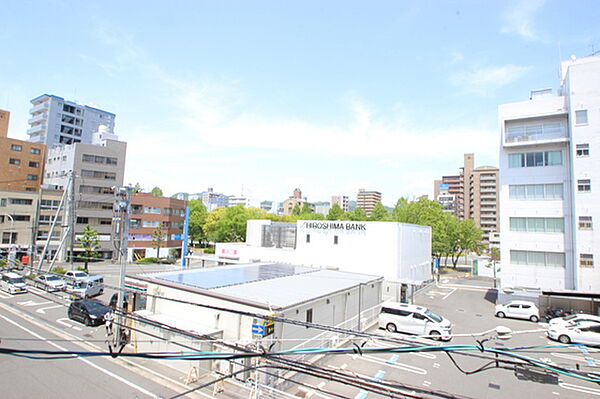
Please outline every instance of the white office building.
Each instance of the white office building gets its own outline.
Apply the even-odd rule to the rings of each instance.
[[[29,136],[28,142],[42,143],[51,148],[57,145],[78,143],[91,144],[93,133],[100,131],[100,126],[104,126],[103,133],[106,139],[118,140],[114,133],[115,114],[85,105],[81,105],[54,95],[43,94],[31,100],[33,106],[30,110],[31,117],[28,121],[30,128],[26,131]]]
[[[600,220],[600,78],[600,57],[573,58],[561,64],[561,77],[558,93],[554,96],[551,89],[532,91],[528,101],[499,105],[500,145],[500,173],[501,179],[500,198],[501,264],[500,277],[502,286],[518,286],[557,290],[600,291],[600,285],[600,236],[594,234],[594,224]]]

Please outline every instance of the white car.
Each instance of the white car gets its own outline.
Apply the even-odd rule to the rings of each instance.
[[[551,327],[547,332],[547,336],[551,339],[556,340],[564,344],[574,343],[596,345],[600,345],[600,324],[592,322],[585,322],[585,321],[567,327],[559,326]]]
[[[549,328],[558,327],[566,327],[574,325],[578,323],[585,322],[589,322],[596,323],[600,324],[600,316],[591,315],[587,314],[574,314],[567,316],[554,318],[549,321]]]
[[[539,322],[539,311],[537,307],[533,302],[527,301],[514,300],[504,305],[496,305],[495,310],[495,316],[502,318],[506,317],[524,319],[529,320],[533,322]]]
[[[0,283],[0,287],[5,290],[11,294],[24,293],[28,292],[27,285],[23,277],[13,272],[9,272],[2,275]]]
[[[395,302],[388,302],[383,304],[379,317],[379,327],[384,328],[391,332],[401,332],[411,334],[428,336],[434,339],[451,340],[451,324],[449,320],[432,312],[424,307]]]
[[[64,275],[65,280],[77,281],[85,279],[89,277],[89,276],[86,272],[78,270],[70,270],[72,271],[67,271]]]
[[[65,290],[67,286],[65,281],[56,275],[48,274],[38,276],[34,280],[34,285],[39,288],[43,289],[47,291],[60,291]]]

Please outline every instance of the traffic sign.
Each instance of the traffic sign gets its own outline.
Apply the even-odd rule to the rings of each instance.
[[[252,333],[254,334],[263,335],[264,337],[265,333],[265,326],[264,326],[261,324],[252,324]]]

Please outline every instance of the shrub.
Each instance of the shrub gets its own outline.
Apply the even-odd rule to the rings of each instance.
[[[67,270],[59,266],[55,266],[51,271],[53,273],[60,274],[64,274],[68,271]]]
[[[146,257],[148,258],[143,258],[139,260],[138,259],[135,263],[139,264],[140,263],[158,263],[158,258],[154,257]]]
[[[215,247],[208,247],[204,249],[203,252],[209,254],[215,254]]]

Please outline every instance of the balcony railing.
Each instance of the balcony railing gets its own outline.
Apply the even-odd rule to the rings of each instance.
[[[48,117],[48,114],[46,113],[40,113],[35,115],[27,121],[29,122],[27,123],[32,124],[41,121],[46,121]]]
[[[49,106],[48,102],[43,102],[31,108],[29,111],[31,114],[45,110],[46,110],[50,107]]]
[[[542,141],[559,139],[568,137],[568,130],[565,122],[556,122],[546,122],[523,124],[507,124],[505,141],[507,144],[514,143],[537,141]]]
[[[27,130],[27,134],[30,135],[37,134],[35,133],[40,133],[45,131],[47,126],[45,124],[42,124],[34,126]]]

